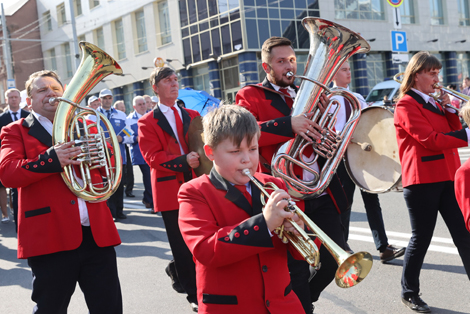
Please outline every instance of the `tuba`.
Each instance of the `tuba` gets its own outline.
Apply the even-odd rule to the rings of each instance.
[[[99,202],[108,199],[118,187],[121,179],[122,171],[122,163],[119,142],[111,124],[104,115],[93,109],[78,105],[83,99],[102,79],[111,74],[122,75],[122,70],[118,63],[104,51],[92,44],[84,42],[79,43],[82,53],[82,59],[77,71],[68,85],[62,97],[52,98],[48,102],[53,103],[59,101],[53,124],[52,139],[54,145],[71,141],[75,141],[75,145],[80,145],[82,150],[77,159],[81,161],[79,167],[82,180],[77,180],[74,173],[73,165],[66,166],[61,174],[63,179],[70,190],[78,197],[90,202]],[[90,170],[103,167],[105,182],[93,182]],[[114,154],[110,154],[107,148],[106,134],[108,131]],[[91,114],[96,116],[96,123],[86,123],[85,117]],[[107,130],[106,132],[101,126],[101,122]],[[89,132],[96,128],[98,132]]]
[[[309,143],[299,135],[282,145],[274,156],[272,162],[272,172],[274,176],[282,178],[286,183],[290,195],[296,198],[303,199],[313,198],[319,195],[326,189],[334,174],[348,145],[360,116],[361,110],[360,103],[352,93],[342,88],[335,88],[329,89],[327,86],[343,63],[355,53],[365,53],[369,51],[370,47],[366,40],[356,33],[338,24],[324,19],[307,17],[302,20],[303,27],[309,32],[310,48],[304,76],[296,76],[291,73],[287,74],[303,80],[293,105],[292,116],[308,113],[315,113],[311,119],[320,125],[322,138],[315,142]],[[325,91],[329,93],[328,99],[334,96],[342,96],[348,100],[352,107],[351,115],[341,132],[336,132],[334,128],[340,107],[339,103],[335,100],[330,100],[325,112],[321,114],[318,104],[321,94]],[[298,178],[294,173],[294,165],[312,174],[313,180],[307,181]],[[320,173],[310,168],[318,160],[319,156],[326,160]],[[303,153],[310,145],[316,154],[314,160],[307,160]]]

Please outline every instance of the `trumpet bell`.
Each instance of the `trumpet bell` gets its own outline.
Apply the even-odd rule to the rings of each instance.
[[[349,255],[345,252],[347,256],[345,260],[340,264],[336,272],[335,277],[335,281],[338,286],[342,288],[347,288],[352,287],[361,282],[369,273],[372,267],[373,261],[372,255],[367,252],[359,252]]]

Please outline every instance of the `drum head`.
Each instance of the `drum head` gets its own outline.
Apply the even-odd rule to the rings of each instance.
[[[199,160],[200,164],[198,168],[193,169],[195,173],[198,177],[204,174],[210,174],[213,164],[206,156],[204,150],[204,138],[203,131],[202,116],[197,116],[192,119],[190,125],[188,129],[188,147],[190,151],[198,152],[199,156]]]
[[[345,166],[352,180],[362,189],[371,193],[380,193],[387,192],[399,185],[401,181],[401,166],[399,158],[393,115],[391,111],[383,107],[368,107],[362,110],[361,116],[345,155]],[[366,143],[371,144],[372,148],[369,152],[363,149]]]

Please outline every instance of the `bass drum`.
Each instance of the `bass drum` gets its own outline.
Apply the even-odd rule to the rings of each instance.
[[[380,106],[366,107],[362,110],[360,119],[355,130],[351,141],[344,156],[344,160],[346,169],[353,182],[364,191],[371,193],[383,193],[391,191],[402,191],[401,178],[401,164],[400,164],[393,113],[392,109]]]

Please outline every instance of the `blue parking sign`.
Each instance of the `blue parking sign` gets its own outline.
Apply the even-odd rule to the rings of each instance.
[[[393,52],[408,52],[406,33],[405,31],[391,31],[392,53]]]

